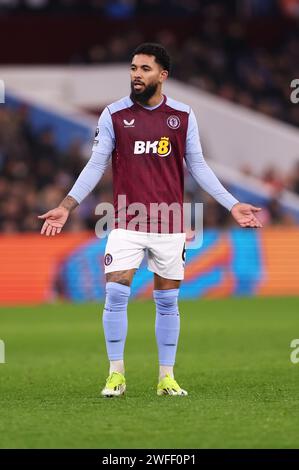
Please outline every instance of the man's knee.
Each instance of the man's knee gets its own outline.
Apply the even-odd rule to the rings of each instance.
[[[153,290],[153,294],[157,309],[158,312],[163,315],[172,315],[179,314],[178,307],[178,299],[179,289],[171,289],[169,290]]]
[[[130,287],[113,282],[108,282],[106,285],[106,298],[103,316],[103,323],[106,342],[109,360],[122,360],[125,341],[127,333],[127,305],[130,293]]]
[[[106,297],[105,310],[116,310],[121,309],[127,306],[128,301],[130,294],[130,287],[125,285],[120,284],[115,282],[106,282]]]

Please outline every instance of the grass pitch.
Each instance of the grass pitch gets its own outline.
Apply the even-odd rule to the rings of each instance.
[[[299,337],[299,302],[298,298],[274,299],[251,299],[204,300],[180,302],[181,320],[181,335],[177,358],[176,377],[181,386],[189,391],[189,397],[156,397],[157,355],[154,333],[154,307],[152,302],[133,301],[129,306],[129,330],[126,349],[127,395],[119,399],[103,399],[99,394],[107,375],[107,363],[101,319],[102,308],[94,304],[74,305],[66,304],[0,309],[0,338],[6,342],[6,364],[0,364],[0,448],[279,448],[299,448],[298,424],[299,420],[299,365],[290,362],[291,340]]]

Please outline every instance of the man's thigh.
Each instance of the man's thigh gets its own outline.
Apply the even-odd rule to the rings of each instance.
[[[144,238],[137,233],[137,236],[134,232],[121,229],[115,229],[110,232],[105,249],[104,263],[105,273],[106,275],[111,274],[109,277],[124,279],[127,281],[132,278],[133,274],[139,267],[143,259],[145,252]],[[110,281],[114,283],[118,281]]]
[[[156,234],[150,239],[149,244],[148,267],[149,270],[155,273],[155,285],[165,286],[166,285],[177,285],[177,282],[184,279],[185,255],[185,236],[184,232],[179,234],[172,234],[168,235],[162,234]],[[166,289],[169,287],[160,287]],[[169,282],[171,281],[176,281],[173,283]]]
[[[154,289],[157,290],[158,290],[179,289],[181,281],[180,280],[176,280],[164,278],[155,273],[154,276]]]
[[[136,269],[131,269],[129,270],[118,271],[107,273],[106,276],[106,282],[115,282],[123,285],[130,286],[131,286],[132,280],[134,275],[136,271]]]

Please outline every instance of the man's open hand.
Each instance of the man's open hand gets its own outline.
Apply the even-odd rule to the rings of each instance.
[[[39,220],[40,219],[46,220],[45,221],[41,229],[41,234],[45,234],[46,236],[50,236],[50,235],[54,236],[60,233],[68,218],[70,212],[65,208],[60,206],[42,215],[38,216]]]
[[[231,210],[232,215],[238,224],[242,227],[247,228],[247,227],[254,228],[261,228],[262,224],[254,214],[262,210],[261,209],[250,204],[242,203],[236,203]]]

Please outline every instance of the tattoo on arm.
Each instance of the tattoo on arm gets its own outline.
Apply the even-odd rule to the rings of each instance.
[[[74,209],[79,205],[77,201],[72,197],[70,196],[66,196],[62,202],[60,203],[60,207],[64,207],[66,209],[70,212]]]

